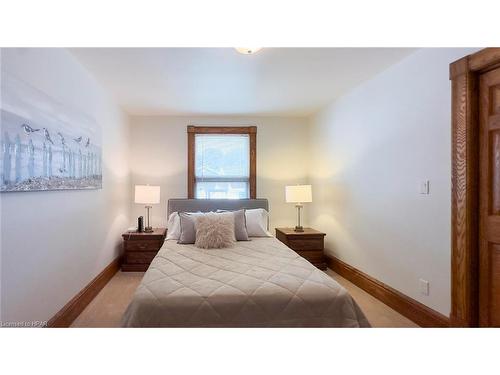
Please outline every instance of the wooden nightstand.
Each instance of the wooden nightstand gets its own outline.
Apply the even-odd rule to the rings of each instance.
[[[276,228],[276,238],[282,242],[321,270],[326,270],[327,267],[324,255],[324,238],[326,234],[310,228],[304,228],[304,232],[295,232],[293,228]]]
[[[147,270],[151,262],[163,244],[167,232],[166,228],[155,228],[152,233],[139,232],[129,232],[122,235],[124,242],[123,246],[124,251],[121,268],[124,272],[131,271],[143,272]]]

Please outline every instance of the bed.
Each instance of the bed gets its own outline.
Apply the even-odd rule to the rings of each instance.
[[[127,327],[369,327],[369,323],[358,306],[345,289],[330,277],[273,237],[253,238],[249,241],[239,241],[232,248],[203,250],[191,245],[182,245],[173,240],[166,241],[150,265],[123,316],[122,326]],[[183,200],[169,200],[168,212],[183,211],[248,208],[267,208],[267,200],[213,201]]]

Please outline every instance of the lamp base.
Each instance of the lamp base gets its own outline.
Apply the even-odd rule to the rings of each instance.
[[[297,203],[295,207],[297,208],[297,224],[294,229],[295,232],[304,232],[303,228],[301,224],[301,210],[303,206],[301,203]]]
[[[153,231],[153,229],[151,225],[150,224],[150,208],[151,210],[152,206],[145,206],[145,207],[147,211],[147,218],[146,227],[144,228],[144,232],[148,233],[152,233]]]

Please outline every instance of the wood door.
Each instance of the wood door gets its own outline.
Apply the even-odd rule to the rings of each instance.
[[[480,123],[480,188],[479,199],[480,203],[479,285],[479,326],[500,327],[500,68],[499,68],[480,75],[480,103],[479,107]]]

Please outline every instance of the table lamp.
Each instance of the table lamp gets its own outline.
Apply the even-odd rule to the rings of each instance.
[[[152,226],[150,224],[150,209],[152,208],[151,204],[160,204],[160,186],[140,185],[135,185],[135,203],[142,204],[146,204],[145,209],[146,207],[147,213],[147,220],[146,224],[145,231],[149,233],[153,232]]]
[[[287,203],[296,203],[296,207],[298,211],[298,222],[294,229],[297,232],[304,232],[303,228],[301,225],[301,208],[303,207],[302,203],[307,203],[312,202],[312,192],[311,185],[293,185],[291,186],[286,186],[285,191],[285,198]]]

